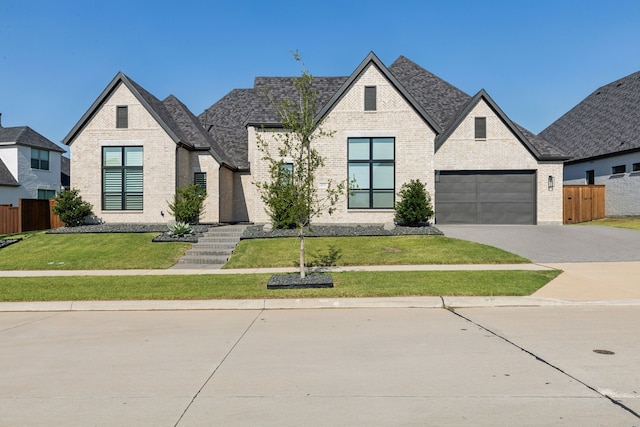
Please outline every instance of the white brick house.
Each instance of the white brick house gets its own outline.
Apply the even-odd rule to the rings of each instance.
[[[313,86],[318,96],[317,120],[323,122],[323,128],[334,132],[333,136],[316,139],[316,148],[325,159],[325,167],[317,173],[319,186],[330,180],[337,182],[356,178],[357,189],[344,197],[333,214],[318,218],[318,223],[385,223],[393,220],[396,195],[403,183],[415,178],[425,182],[434,200],[435,223],[562,223],[562,191],[548,184],[561,179],[564,154],[546,142],[513,123],[483,90],[471,97],[402,56],[388,68],[371,52],[351,75],[346,77],[314,77]],[[270,141],[282,129],[271,99],[295,98],[294,78],[257,77],[253,88],[233,90],[201,114],[198,122],[176,98],[170,97],[161,102],[122,74],[118,75],[64,140],[70,146],[73,172],[71,185],[93,204],[97,215],[108,222],[159,222],[167,219],[167,204],[176,189],[192,180],[198,171],[206,171],[208,204],[203,222],[246,221],[262,223],[270,221],[253,182],[267,180],[266,166],[257,147],[257,134]],[[123,191],[109,193],[111,166],[126,173],[127,165],[107,165],[104,155],[127,157],[127,147],[135,147],[130,155],[142,165],[131,166],[132,177],[142,176],[143,185],[129,195],[124,180],[116,181]],[[128,127],[118,127],[118,114],[124,115],[124,109],[128,114]]]

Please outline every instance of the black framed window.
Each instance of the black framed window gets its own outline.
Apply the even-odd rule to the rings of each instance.
[[[612,174],[621,174],[626,173],[626,165],[618,165],[612,167]]]
[[[41,200],[48,200],[56,196],[56,192],[55,190],[43,189],[38,189],[38,199]]]
[[[634,163],[632,166],[632,171],[635,172],[640,172],[640,163]]]
[[[376,93],[377,91],[376,86],[365,86],[364,109],[366,111],[376,111],[377,107]]]
[[[45,170],[49,170],[49,151],[45,150],[38,149],[32,148],[31,151],[31,168],[34,169]]]
[[[589,185],[594,185],[595,181],[595,174],[594,170],[588,170],[587,169],[585,178],[586,180],[586,184]]]
[[[348,199],[348,209],[393,209],[395,193],[395,138],[348,138],[348,180],[352,187]]]
[[[117,128],[128,128],[128,106],[117,106],[117,110],[116,125]]]
[[[475,139],[486,139],[486,117],[475,117]]]
[[[114,147],[103,147],[102,152],[102,188],[103,192],[102,205],[103,210],[143,210],[143,147],[139,146],[134,146],[126,147],[116,146]]]
[[[202,191],[206,193],[207,176],[206,172],[195,172],[194,175],[194,184],[198,185],[198,186]]]

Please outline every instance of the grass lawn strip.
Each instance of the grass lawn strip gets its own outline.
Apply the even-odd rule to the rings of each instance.
[[[175,264],[192,244],[175,242],[169,243],[155,243],[151,240],[159,233],[113,233],[91,234],[48,234],[41,232],[32,234],[24,234],[22,242],[0,249],[0,270],[103,270],[126,269],[166,269]]]
[[[178,300],[237,299],[320,298],[415,296],[524,296],[532,294],[562,272],[555,270],[531,271],[516,270],[512,271],[417,271],[395,272],[352,272],[332,273],[334,288],[316,289],[267,290],[266,285],[270,274],[173,276],[91,276],[3,278],[0,287],[0,301],[76,301],[99,300]]]
[[[305,239],[307,263],[333,257],[336,266],[397,265],[434,264],[508,264],[529,263],[530,261],[517,255],[494,247],[472,242],[440,236],[396,236],[314,237]],[[298,238],[278,238],[276,239],[254,239],[241,241],[224,269],[240,268],[292,267],[298,259],[299,242]]]
[[[580,225],[610,226],[613,227],[640,230],[640,217],[623,217],[619,218],[606,218],[578,224]]]

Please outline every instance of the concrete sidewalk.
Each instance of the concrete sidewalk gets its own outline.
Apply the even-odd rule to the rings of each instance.
[[[333,308],[372,308],[379,307],[410,308],[540,306],[555,306],[593,304],[640,305],[640,262],[599,263],[530,264],[452,265],[361,266],[324,268],[319,270],[328,272],[387,271],[456,271],[491,270],[539,270],[562,269],[562,274],[529,297],[439,297],[349,298],[298,299],[218,300],[192,301],[71,301],[49,302],[0,302],[0,311],[92,311],[157,310],[268,309]],[[261,269],[197,270],[98,270],[76,271],[69,270],[47,271],[1,271],[0,277],[103,276],[142,275],[147,276],[160,275],[246,274],[296,272],[295,268],[265,268]]]

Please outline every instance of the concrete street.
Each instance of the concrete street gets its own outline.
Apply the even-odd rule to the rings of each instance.
[[[95,426],[106,425],[165,426],[401,425],[640,426],[640,346],[636,325],[640,324],[640,305],[584,305],[559,307],[494,307],[457,309],[455,313],[441,308],[406,308],[346,309],[36,312],[0,312],[0,424],[11,426]],[[592,350],[606,350],[616,354],[599,354]]]

